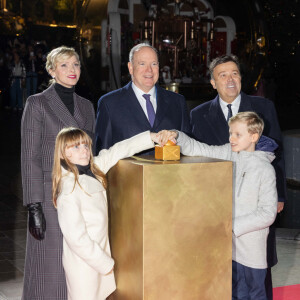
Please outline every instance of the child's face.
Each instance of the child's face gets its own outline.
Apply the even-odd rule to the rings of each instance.
[[[80,144],[74,145],[70,147],[65,149],[65,154],[71,163],[84,166],[88,165],[90,161],[90,154],[89,145],[80,141]]]
[[[231,145],[232,151],[235,152],[246,151],[251,152],[255,151],[255,144],[258,138],[258,133],[252,134],[248,132],[247,123],[237,121],[230,124],[229,133],[229,141]]]

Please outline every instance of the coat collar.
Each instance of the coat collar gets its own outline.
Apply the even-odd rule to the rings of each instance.
[[[123,96],[126,102],[128,103],[127,108],[129,112],[129,115],[131,115],[136,119],[139,124],[143,124],[147,126],[150,131],[151,127],[151,126],[134,92],[132,88],[132,82],[130,82],[123,88],[125,92]]]
[[[159,125],[164,118],[169,106],[170,102],[170,100],[166,91],[158,85],[156,85],[156,94],[157,108],[155,118],[155,120],[152,128],[140,104],[137,99],[135,94],[132,88],[132,82],[129,82],[124,88],[125,93],[124,94],[125,99],[127,99],[129,105],[128,106],[130,111],[134,113],[134,117],[137,118],[139,123],[143,123],[148,125],[146,126],[151,130],[155,130]]]
[[[165,116],[167,111],[170,104],[170,100],[168,92],[164,89],[158,85],[156,85],[156,89],[157,93],[156,97],[157,99],[157,108],[155,120],[153,127],[153,128],[157,128]]]
[[[203,117],[205,117],[213,132],[220,145],[227,143],[228,143],[229,133],[229,127],[224,115],[220,106],[219,100],[219,96],[216,96],[216,98],[212,100],[208,111],[208,114]]]
[[[241,93],[241,101],[239,109],[239,112],[252,111],[254,111],[253,107],[252,109],[251,98],[249,96],[242,92]]]
[[[218,141],[219,141],[220,145],[227,143],[228,143],[229,135],[229,127],[227,122],[222,111],[219,101],[219,95],[217,95],[215,99],[212,100],[209,109],[208,113],[205,117],[213,132]],[[247,95],[245,93],[241,92],[241,101],[239,109],[239,112],[249,111],[253,111],[253,109],[251,103],[251,98]]]
[[[86,175],[79,175],[78,181],[80,185],[84,191],[85,192],[90,195],[101,191],[105,191],[105,189],[101,183],[96,179],[90,176]],[[74,187],[74,183],[75,177],[73,173],[69,172],[65,169],[62,166],[62,182],[63,186],[62,191],[64,194],[68,194],[72,193]],[[78,185],[77,188],[81,189]]]
[[[56,116],[68,127],[72,126],[75,127],[79,128],[81,127],[78,121],[79,119],[80,121],[81,116],[86,116],[83,114],[85,113],[80,110],[75,92],[74,95],[74,116],[71,115],[71,114],[60,98],[55,90],[54,85],[51,85],[48,89],[43,92],[44,96],[49,100],[48,104]]]

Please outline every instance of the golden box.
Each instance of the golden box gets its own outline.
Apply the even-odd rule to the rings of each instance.
[[[232,265],[232,162],[202,157],[182,157],[180,161],[156,161],[153,156],[147,156],[122,160],[108,173],[109,188],[108,192],[110,217],[110,238],[112,250],[112,255],[115,260],[115,273],[117,285],[117,289],[110,299],[135,300],[164,300],[168,299],[177,300],[227,300],[231,299]]]
[[[157,145],[155,147],[155,159],[164,160],[180,160],[180,146],[174,145],[166,145],[162,147],[161,147]]]

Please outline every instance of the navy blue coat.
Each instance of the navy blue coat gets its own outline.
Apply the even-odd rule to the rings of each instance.
[[[279,146],[276,152],[276,158],[273,163],[273,165],[276,171],[278,196],[280,201],[284,201],[286,198],[286,193],[285,172],[281,132],[275,108],[273,102],[265,98],[246,95],[245,93],[241,93],[241,101],[239,109],[239,112],[250,111],[256,112],[264,121],[265,125],[263,135],[274,139]],[[198,106],[191,111],[191,115],[192,135],[199,141],[212,145],[222,145],[229,142],[229,128],[219,103],[219,95],[216,98]]]
[[[145,131],[157,132],[164,129],[175,129],[183,131],[190,135],[190,121],[185,99],[182,95],[166,90],[156,84],[157,92],[157,109],[154,123],[152,128],[140,104],[137,99],[130,82],[122,88],[111,92],[101,97],[98,103],[96,126],[96,149],[97,153],[102,149],[107,149],[116,143],[123,140]],[[147,151],[147,154],[152,153]]]
[[[241,101],[239,109],[239,112],[250,111],[256,112],[264,121],[265,125],[263,135],[274,139],[279,146],[275,153],[276,158],[272,163],[275,169],[276,173],[278,200],[282,202],[286,199],[286,187],[284,159],[283,152],[281,132],[274,104],[268,99],[260,97],[246,95],[245,93],[241,93]],[[219,95],[216,98],[198,106],[191,111],[191,118],[192,134],[195,139],[210,145],[222,145],[229,142],[229,128],[219,103]],[[275,233],[272,227],[268,237],[268,264],[270,268],[277,263],[276,247],[275,242]]]

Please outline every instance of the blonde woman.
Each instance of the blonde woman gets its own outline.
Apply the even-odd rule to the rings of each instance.
[[[92,103],[76,94],[74,90],[80,76],[80,63],[78,55],[73,48],[63,46],[54,49],[47,55],[46,68],[52,78],[50,87],[41,93],[30,96],[27,100],[22,118],[21,129],[21,159],[23,194],[23,203],[28,209],[28,228],[25,264],[23,298],[25,300],[41,300],[45,299],[60,300],[67,299],[67,291],[65,277],[61,261],[63,241],[57,218],[57,213],[52,203],[52,181],[51,176],[54,155],[55,139],[60,130],[65,127],[72,126],[80,128],[93,137],[95,117]]]
[[[105,175],[118,160],[132,155],[135,153],[154,147],[155,133],[145,132],[118,143],[107,150],[103,150],[94,159],[92,153],[92,142],[90,137],[82,130],[75,128],[66,128],[59,132],[56,141],[53,171],[53,203],[57,208],[59,224],[63,234],[63,265],[67,279],[68,299],[76,300],[89,299],[100,300],[105,299],[116,289],[113,271],[114,261],[111,257],[108,235],[108,218],[106,192],[106,180]]]

